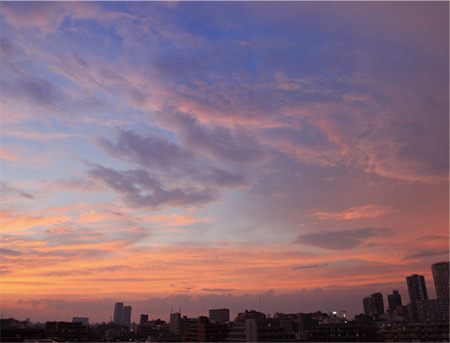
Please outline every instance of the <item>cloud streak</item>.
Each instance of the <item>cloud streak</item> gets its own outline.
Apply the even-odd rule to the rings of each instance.
[[[305,244],[324,249],[335,250],[345,250],[355,248],[361,246],[364,242],[373,237],[392,234],[392,231],[387,229],[371,228],[358,228],[360,229],[331,231],[322,231],[304,234],[299,235],[294,243]]]

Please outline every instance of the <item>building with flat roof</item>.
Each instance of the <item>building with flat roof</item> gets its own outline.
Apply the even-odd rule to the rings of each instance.
[[[406,278],[407,282],[408,291],[410,300],[410,303],[415,303],[422,300],[428,300],[428,296],[426,286],[425,280],[424,276],[415,274],[412,275]]]
[[[229,309],[210,309],[209,312],[209,321],[212,323],[219,323],[224,324],[229,322],[230,320],[230,313]]]
[[[450,285],[449,280],[449,273],[450,265],[449,261],[443,261],[445,262],[440,262],[432,264],[432,271],[434,283],[436,291],[437,298],[442,299],[449,299],[449,289]]]

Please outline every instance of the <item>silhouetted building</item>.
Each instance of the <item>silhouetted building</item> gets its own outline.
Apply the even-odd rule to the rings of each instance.
[[[80,322],[47,322],[45,329],[46,337],[55,339],[57,338],[63,341],[81,341],[86,342],[90,341],[89,327],[85,326]]]
[[[239,313],[232,325],[226,340],[228,342],[290,342],[296,340],[296,336],[292,326],[292,319],[270,318],[266,318],[265,314],[254,311],[246,311],[243,313]]]
[[[415,274],[412,275],[406,278],[407,282],[408,290],[410,301],[410,303],[415,303],[418,301],[422,300],[426,300],[429,298],[428,297],[425,280],[424,276]]]
[[[72,322],[72,323],[79,322],[83,324],[81,325],[88,326],[89,326],[89,318],[87,317],[73,317]]]
[[[430,299],[426,300],[423,300],[410,304],[412,314],[411,319],[420,323],[449,323],[449,299]]]
[[[167,337],[166,335],[168,332],[168,326],[165,321],[159,319],[157,320],[148,321],[148,315],[141,315],[141,319],[140,323],[137,327],[136,337],[142,339],[151,339],[151,341],[158,341],[159,337],[165,336],[161,341],[174,341],[176,337]]]
[[[181,313],[177,312],[175,313],[171,313],[170,316],[169,328],[169,332],[173,334],[178,334],[179,332],[181,321]]]
[[[115,303],[114,311],[114,315],[113,320],[114,324],[122,325],[123,323],[123,309],[124,307],[122,302],[117,302],[119,303]]]
[[[184,334],[188,329],[191,325],[196,323],[200,320],[197,318],[188,318],[187,316],[183,316],[178,312],[170,314],[169,333],[177,336],[180,338],[182,338]]]
[[[228,327],[226,324],[214,323],[210,323],[207,317],[201,316],[198,322],[191,324],[183,336],[183,342],[223,342],[225,339],[228,332]]]
[[[393,290],[393,293],[388,295],[389,313],[395,313],[397,310],[397,306],[402,306],[402,301],[401,296],[398,290]]]
[[[209,321],[212,323],[219,323],[224,324],[229,322],[230,320],[230,314],[229,309],[210,309],[209,312]]]
[[[46,337],[44,328],[37,328],[28,326],[28,321],[21,321],[11,318],[6,319],[1,319],[0,324],[0,342],[8,342],[41,341]]]
[[[383,314],[384,312],[384,303],[382,294],[378,292],[379,293],[373,293],[370,297],[374,299],[375,309],[377,314]]]
[[[109,338],[115,339],[116,338],[120,337],[124,337],[130,334],[130,331],[128,327],[124,325],[122,325],[111,323],[107,323],[109,324],[101,324],[94,327],[95,332],[98,338],[102,340]]]
[[[378,332],[378,342],[445,342],[449,342],[449,324],[439,323],[434,324],[395,324]]]
[[[349,323],[329,324],[322,324],[314,328],[309,332],[307,341],[310,342],[377,342],[377,328],[373,326],[361,326],[360,324],[353,322],[347,322]]]
[[[139,325],[141,325],[147,322],[148,322],[148,315],[146,314],[141,314],[140,319]]]
[[[132,307],[130,306],[124,306],[123,308],[123,312],[122,319],[123,323],[121,324],[127,325],[129,328],[131,325],[131,315]]]
[[[374,299],[370,297],[365,297],[364,299],[363,297],[363,302],[364,314],[369,316],[375,314],[375,306]]]
[[[432,264],[432,271],[436,293],[438,299],[449,299],[449,274],[450,264],[447,260],[446,262],[440,262]]]
[[[366,315],[383,314],[384,312],[384,305],[383,298],[381,293],[374,293],[369,297],[363,298],[363,302],[364,312]]]

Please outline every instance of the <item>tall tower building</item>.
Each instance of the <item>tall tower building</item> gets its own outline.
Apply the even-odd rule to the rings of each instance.
[[[124,307],[122,302],[117,302],[119,303],[115,303],[114,310],[114,317],[113,322],[116,324],[122,325],[123,323],[123,311]]]
[[[394,313],[396,310],[397,306],[402,306],[402,301],[401,296],[398,290],[393,290],[393,293],[388,295],[389,313]]]
[[[445,262],[440,262],[432,264],[432,271],[436,293],[438,299],[449,299],[449,275],[450,265],[449,260]]]
[[[370,297],[365,297],[363,300],[364,314],[367,315],[373,315],[376,313],[374,299]]]
[[[131,313],[132,307],[130,306],[124,306],[123,309],[123,314],[122,321],[123,325],[127,325],[129,328],[131,325]]]
[[[428,298],[425,280],[424,276],[415,274],[412,275],[406,278],[408,290],[410,301],[410,303],[415,303],[422,300],[428,300]]]
[[[373,293],[375,294],[371,294],[371,298],[374,299],[374,304],[376,313],[381,314],[385,313],[384,312],[384,304],[383,297],[381,293]]]

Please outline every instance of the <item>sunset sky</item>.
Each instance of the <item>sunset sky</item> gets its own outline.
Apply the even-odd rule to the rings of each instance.
[[[168,319],[171,308],[196,317],[211,308],[229,307],[233,315],[246,309],[258,309],[261,294],[263,312],[297,312],[345,310],[352,315],[362,312],[362,298],[380,290],[385,295],[398,287],[405,303],[409,302],[404,278],[413,273],[425,275],[430,296],[435,297],[430,264],[448,259],[449,225],[449,82],[449,2],[434,2],[62,2],[1,2],[1,315],[38,321],[88,316],[91,322],[109,320],[117,300],[133,306],[132,320],[147,312],[151,318]]]

